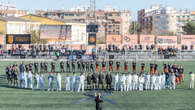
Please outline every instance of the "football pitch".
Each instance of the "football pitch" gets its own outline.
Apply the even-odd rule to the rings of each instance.
[[[7,84],[7,81],[5,75],[5,68],[9,63],[13,64],[17,63],[19,64],[20,62],[1,61],[0,64],[0,110],[95,110],[95,104],[94,99],[84,100],[79,103],[72,103],[75,101],[87,98],[89,98],[82,93],[64,92],[65,84],[64,80],[65,72],[62,76],[62,85],[63,91],[59,92],[53,91],[55,92],[41,91],[37,90],[35,91],[24,89],[15,88]],[[188,90],[189,76],[189,71],[195,72],[195,61],[179,61],[171,62],[165,62],[166,64],[170,63],[174,64],[175,63],[183,66],[184,70],[184,75],[185,81],[181,84],[176,87],[176,90],[172,90],[150,91],[144,91],[122,92],[114,92],[110,95],[104,97],[107,99],[112,100],[116,104],[112,104],[104,100],[103,106],[103,110],[195,110],[195,90]],[[162,72],[163,68],[163,62],[157,62],[159,71]],[[139,73],[140,67],[140,62],[137,62],[137,69]],[[149,62],[145,62],[146,64],[146,70],[149,70]],[[47,89],[48,84],[46,79],[45,85]],[[58,66],[55,70],[59,70],[59,61]],[[130,66],[131,68],[131,62],[129,62]],[[47,79],[47,74],[45,74],[46,78]],[[129,68],[130,72],[132,70]],[[123,67],[120,68],[123,69]],[[29,62],[24,62],[27,63]]]

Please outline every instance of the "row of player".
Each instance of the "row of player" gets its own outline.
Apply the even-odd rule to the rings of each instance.
[[[114,90],[118,91],[120,89],[121,91],[138,90],[152,90],[157,89],[159,90],[166,87],[173,89],[175,89],[175,84],[179,84],[178,83],[183,81],[183,79],[181,78],[177,78],[177,74],[177,70],[173,70],[176,69],[172,67],[170,71],[165,73],[164,71],[162,74],[157,74],[153,73],[151,74],[147,72],[146,73],[142,72],[138,75],[135,73],[131,74],[129,73],[125,75],[124,73],[119,76],[117,72],[114,76]],[[24,68],[24,71],[19,74],[20,86],[22,88],[29,88],[38,89],[38,85],[40,81],[40,89],[44,91],[44,86],[46,78],[45,78],[44,74],[37,74],[37,73],[33,76],[31,71],[26,71]],[[104,79],[104,75],[101,71],[98,75],[95,71],[92,75],[90,73],[88,74],[86,79],[87,83],[87,89],[98,89],[101,84],[103,90],[104,88],[104,80],[106,84],[106,89],[111,89],[112,81],[113,77],[112,76],[108,71]],[[66,90],[79,91],[80,91],[81,88],[83,92],[84,91],[85,77],[84,73],[79,76],[77,76],[74,72],[72,76],[67,75],[65,78],[66,86]],[[17,66],[15,66],[14,69],[14,76],[12,77],[8,77],[8,81],[11,81],[11,85],[17,86],[18,84],[17,82],[18,78],[17,74],[15,74],[17,71]],[[56,73],[56,86],[58,91],[62,90],[61,89],[61,75],[58,73]],[[48,77],[49,87],[48,91],[49,90],[53,90],[53,85],[54,77],[52,73],[50,73]],[[32,85],[32,76],[34,80],[33,88]],[[182,76],[180,75],[178,75],[178,76]]]
[[[183,70],[182,66],[169,64],[163,64],[164,66],[163,72],[166,74],[166,73],[171,72],[172,69],[175,74],[176,78],[176,82],[180,82],[184,80],[183,73],[184,75],[184,68]],[[7,67],[6,68],[6,73],[8,81],[9,82],[14,83],[14,86],[16,82],[15,81],[17,78],[18,73],[19,73],[18,69],[18,65],[16,64],[11,65],[11,64]],[[26,65],[22,62],[19,66],[20,73],[24,72],[24,70],[29,71],[33,71],[33,63],[26,64]],[[81,72],[95,72],[94,69],[93,62],[91,62],[91,64],[92,66],[85,68],[85,66],[79,66],[77,67],[80,73]],[[156,64],[150,63],[150,70],[149,68],[150,73],[158,74],[158,65]],[[47,72],[47,66],[45,68],[43,65],[46,65],[49,63],[45,62],[41,62],[40,65],[42,65],[41,67],[40,73],[45,72]],[[128,63],[126,60],[124,63],[124,68],[125,72],[129,72]],[[38,70],[38,64],[36,61],[34,64],[34,73],[39,73]],[[103,71],[105,72],[107,67],[105,61],[102,62],[102,67],[101,71]],[[136,73],[136,62],[132,62],[132,72],[135,73]],[[119,73],[120,69],[121,65],[120,66],[120,61],[116,61],[116,69]],[[112,71],[113,73],[113,61],[109,61],[109,71]],[[61,72],[65,72],[64,69],[64,63],[62,60],[60,63]],[[51,62],[51,72],[55,72],[55,63],[53,62]],[[100,72],[100,69],[99,63],[97,60],[96,65],[96,72]],[[145,65],[142,61],[141,66],[141,72],[145,72]],[[66,70],[68,70],[69,73],[70,71],[70,61],[67,61]],[[75,71],[74,60],[72,63],[72,72],[74,72]],[[82,63],[84,62],[78,61],[77,62],[78,65],[78,62]],[[168,75],[165,76],[168,77]],[[90,70],[92,71],[87,71]],[[84,63],[86,63],[85,61]],[[89,65],[89,62],[88,63]]]
[[[95,68],[96,66],[96,71],[100,71],[100,66],[101,68],[102,66],[102,70],[101,71],[106,71],[107,69],[107,62],[103,60],[104,61],[89,61],[85,62],[81,60],[76,60],[78,61],[72,60],[74,61],[66,61],[66,67],[65,66],[65,62],[63,61],[60,62],[60,72],[64,73],[66,68],[66,73],[67,72],[76,72],[76,70],[77,68],[79,72],[95,72],[94,66]],[[34,73],[38,73],[39,71],[39,64],[40,66],[40,72],[43,73],[48,73],[48,62],[40,62],[40,64],[37,62],[31,62],[28,64],[24,64],[24,62],[22,62],[19,66],[20,72],[24,71],[25,68],[28,72],[28,70],[33,71],[33,66],[34,68]],[[178,72],[183,73],[183,69],[182,66],[178,66],[174,64],[175,65],[169,64],[167,64],[163,63],[164,67],[164,71],[165,73],[171,70],[172,68],[177,71],[178,69]],[[116,67],[115,67],[118,72],[122,71],[123,70],[119,67],[124,67],[124,71],[127,72],[129,71],[129,63],[128,61],[124,61],[124,66],[122,65],[120,61],[116,61]],[[158,64],[154,63],[150,63],[150,73],[155,73],[155,75],[158,71]],[[109,65],[108,68],[110,72],[114,70],[114,61],[110,60],[109,62],[108,60]],[[56,69],[56,64],[55,62],[51,62],[51,71],[49,72],[57,72]],[[137,66],[136,68],[136,63],[134,60],[132,63],[132,72],[136,72]],[[12,67],[18,67],[17,63],[12,65],[9,65],[6,69],[6,71],[8,71],[12,69]],[[141,71],[144,72],[145,70],[145,64],[143,61],[141,64]]]

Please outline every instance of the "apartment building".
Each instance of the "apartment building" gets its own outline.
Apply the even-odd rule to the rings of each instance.
[[[190,11],[185,9],[186,10],[178,10],[174,8],[170,7],[165,7],[161,5],[157,5],[159,6],[151,6],[151,8],[149,9],[143,9],[139,11],[138,12],[138,21],[140,25],[140,30],[142,34],[146,34],[163,35],[178,35],[182,33],[183,33],[182,26],[184,26],[186,23],[187,22],[194,19],[190,14]]]
[[[102,39],[105,40],[106,36],[109,35],[117,35],[124,36],[125,34],[129,34],[129,29],[131,17],[131,15],[130,11],[122,10],[117,10],[114,8],[106,8],[103,10],[96,10],[95,13],[95,20],[96,22],[99,26],[99,32],[97,33],[97,37],[102,40]],[[70,19],[79,22],[83,22],[87,23],[88,21],[88,16],[92,13],[86,10],[88,9],[84,8],[83,9],[79,8],[72,8],[74,9],[66,10],[47,10],[45,11],[41,10],[37,10],[35,13],[38,15],[51,18],[58,19]]]
[[[16,8],[17,7],[11,4],[4,4],[0,3],[0,16],[4,16],[2,17],[8,16],[12,16],[16,17],[21,16],[28,14],[28,12],[24,10],[19,10]]]

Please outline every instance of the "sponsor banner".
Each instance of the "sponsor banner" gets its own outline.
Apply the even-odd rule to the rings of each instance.
[[[41,25],[40,28],[40,38],[43,39],[50,39],[61,38],[67,40],[71,40],[72,36],[72,26],[70,25]]]
[[[151,45],[155,43],[155,36],[153,35],[140,35],[140,44],[145,45]]]
[[[123,45],[137,45],[138,41],[137,37],[138,39],[137,35],[125,35],[123,38]]]
[[[6,37],[6,44],[30,44],[31,42],[31,35],[29,34],[7,34]]]
[[[157,44],[160,45],[177,45],[177,36],[158,36],[157,39]]]
[[[119,35],[107,35],[106,40],[106,44],[109,45],[109,44],[116,45],[121,45],[121,36]]]
[[[96,34],[89,34],[88,39],[88,45],[96,45]]]
[[[184,45],[194,45],[195,43],[195,35],[182,35],[181,38],[181,44]]]

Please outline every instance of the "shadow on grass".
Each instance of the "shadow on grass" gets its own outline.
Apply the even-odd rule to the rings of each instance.
[[[1,87],[8,88],[21,90],[31,90],[32,92],[32,89],[25,88],[21,88],[10,85],[3,84],[1,85],[0,86]]]

